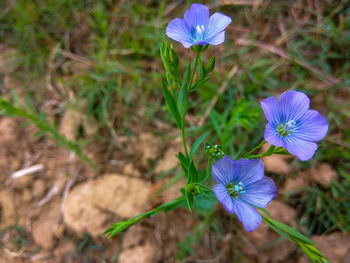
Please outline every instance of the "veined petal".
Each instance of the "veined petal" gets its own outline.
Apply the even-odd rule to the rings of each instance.
[[[270,203],[277,193],[277,188],[274,182],[271,178],[264,176],[264,178],[246,187],[246,193],[242,194],[241,194],[240,198],[248,203],[255,205],[255,206],[264,208],[268,203]]]
[[[237,215],[239,219],[243,224],[245,230],[248,231],[253,231],[260,225],[262,221],[262,217],[258,211],[252,206],[246,202],[242,200],[238,199],[234,199],[234,210]]]
[[[283,146],[283,142],[280,137],[277,133],[276,130],[270,122],[266,124],[266,126],[264,134],[264,139],[272,145],[276,146],[278,147]]]
[[[261,106],[268,121],[274,123],[279,121],[279,113],[277,100],[273,97],[269,97],[261,101]]]
[[[288,152],[296,156],[302,161],[306,161],[312,158],[314,154],[318,147],[316,143],[300,139],[296,137],[286,137],[284,141],[284,148],[286,148]]]
[[[225,38],[225,31],[223,31],[221,32],[214,37],[209,41],[209,44],[214,45],[218,45],[224,42]]]
[[[232,160],[230,156],[224,156],[224,157],[215,163],[212,167],[212,174],[213,178],[217,183],[225,185],[234,180],[234,178],[238,176],[239,169],[240,165],[236,161]]]
[[[209,17],[209,10],[207,6],[200,4],[196,3],[191,5],[190,9],[185,12],[184,16],[184,20],[186,24],[189,28],[196,28],[198,24],[198,26],[202,26],[206,27],[208,23]]]
[[[293,91],[288,91],[283,93],[278,100],[279,114],[280,121],[288,121],[292,120],[296,121],[300,119],[306,112],[309,108],[310,104],[310,100],[304,93],[292,90]]]
[[[224,41],[225,35],[221,34],[219,37],[218,34],[222,33],[225,29],[232,21],[232,19],[231,18],[227,16],[217,12],[210,16],[209,21],[205,34],[204,38],[210,42],[221,44],[217,42],[219,42],[223,39]]]
[[[193,41],[193,40],[183,20],[178,18],[176,18],[169,22],[169,23],[166,29],[166,35],[170,38],[181,43],[182,44],[186,47],[190,47],[192,45]]]
[[[221,184],[216,184],[212,189],[216,196],[219,201],[229,213],[233,214],[234,212],[234,204],[232,199],[227,190],[225,185]]]
[[[317,111],[313,110],[308,110],[299,121],[299,124],[293,134],[293,136],[294,136],[300,139],[310,141],[317,141],[321,140],[326,136],[328,129],[328,123],[327,118],[319,114]]]
[[[260,180],[264,177],[264,165],[260,159],[238,159],[240,160],[236,161],[240,166],[238,174],[238,177],[234,179],[236,183],[242,182],[245,186],[246,187]]]

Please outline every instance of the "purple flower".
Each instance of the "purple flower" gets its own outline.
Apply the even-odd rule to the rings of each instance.
[[[166,29],[166,33],[168,37],[181,43],[184,47],[188,48],[194,45],[205,45],[209,44],[214,45],[218,45],[224,42],[225,36],[225,28],[231,23],[232,19],[229,17],[220,13],[215,13],[209,17],[209,9],[205,5],[199,4],[192,4],[190,9],[186,11],[184,15],[184,19],[174,18],[168,25]]]
[[[268,177],[264,176],[264,166],[260,159],[241,159],[237,161],[232,160],[229,156],[224,156],[223,158],[214,164],[212,170],[213,178],[217,183],[212,189],[220,202],[228,212],[232,214],[235,213],[243,224],[246,231],[253,231],[259,226],[263,218],[253,205],[263,208],[274,198],[277,192],[277,189],[272,179]]]
[[[326,118],[314,110],[309,110],[310,100],[304,93],[296,91],[287,91],[281,95],[278,101],[273,97],[269,97],[261,102],[262,108],[268,121],[266,126],[264,139],[272,145],[283,147],[301,160],[304,161],[311,159],[318,147],[315,141],[318,141],[324,138],[328,130],[328,123]]]

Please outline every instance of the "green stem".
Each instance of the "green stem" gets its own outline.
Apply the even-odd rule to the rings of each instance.
[[[213,190],[209,187],[205,185],[198,183],[195,184],[199,186],[200,186],[200,187],[209,191],[211,191]]]
[[[254,148],[246,154],[243,156],[245,157],[249,156],[252,152],[253,153],[265,144],[268,142],[266,141],[262,141],[259,145]]]
[[[261,154],[255,155],[249,155],[245,156],[246,158],[251,159],[255,159],[263,157],[272,155],[274,151],[275,147],[276,146],[271,145],[267,151]]]
[[[185,137],[185,132],[184,117],[183,119],[183,123],[182,127],[183,126],[181,130],[181,135],[184,149],[186,158],[189,160],[189,156],[186,142]]]
[[[196,70],[200,56],[200,52],[197,52],[196,55],[195,63],[191,78],[190,83],[188,89],[189,90],[191,90],[192,86],[192,84]]]

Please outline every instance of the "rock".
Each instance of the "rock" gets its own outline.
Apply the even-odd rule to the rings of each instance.
[[[39,198],[43,196],[45,192],[46,188],[45,184],[43,180],[35,180],[33,184],[32,194],[34,198]]]
[[[304,171],[299,171],[297,177],[294,178],[290,177],[287,178],[283,188],[282,188],[280,192],[284,194],[287,193],[295,191],[299,191],[303,189],[302,188],[307,186],[309,182],[310,177],[309,173]]]
[[[32,228],[32,233],[35,241],[42,247],[46,249],[52,248],[54,244],[54,239],[55,227],[57,224],[60,212],[61,206],[61,200],[54,200],[44,207],[39,216],[33,223]]]
[[[347,234],[335,232],[327,236],[312,236],[311,239],[316,243],[316,247],[332,262],[350,262],[350,234]],[[311,261],[304,255],[299,259],[299,263],[305,263]]]
[[[32,192],[28,189],[24,189],[24,190],[22,194],[22,202],[27,203],[29,203],[32,199]]]
[[[0,138],[1,143],[6,143],[13,142],[17,140],[17,136],[18,132],[17,132],[19,127],[18,123],[12,118],[1,117],[0,122],[1,137]]]
[[[162,145],[162,141],[161,140],[150,133],[144,133],[139,136],[138,140],[138,144],[137,146],[139,151],[142,152],[142,163],[146,164],[150,160],[155,160],[160,154],[160,145]]]
[[[279,174],[286,174],[288,173],[289,165],[285,158],[281,155],[279,155],[273,154],[273,155],[266,157],[262,158],[262,160],[265,166],[265,169],[267,172]]]
[[[336,179],[337,175],[336,171],[327,163],[323,163],[321,164],[315,168],[311,169],[311,176],[314,181],[318,183],[322,186],[326,188],[328,188],[330,185],[332,180],[335,179]]]
[[[75,141],[77,139],[77,135],[79,124],[80,126],[84,119],[84,116],[82,112],[76,109],[69,109],[64,112],[64,113],[61,119],[61,120],[59,128],[59,133],[63,135],[69,140]]]
[[[0,228],[3,229],[13,225],[16,223],[16,214],[15,201],[12,193],[11,192],[6,190],[0,189]]]
[[[66,255],[72,253],[74,253],[76,249],[75,245],[72,241],[68,240],[56,247],[54,251],[54,255],[60,260],[61,259]]]
[[[174,200],[182,195],[180,191],[180,189],[185,187],[186,181],[184,178],[179,181],[165,189],[162,193],[163,202],[165,203],[170,202]]]
[[[137,178],[132,178],[117,174],[109,174],[95,180],[90,180],[75,187],[69,194],[63,203],[63,215],[65,223],[80,235],[87,231],[94,236],[100,235],[109,225],[115,218],[129,218],[146,211],[148,208],[148,200],[150,193],[150,188],[151,184],[147,181]]]
[[[127,175],[128,175],[136,177],[141,177],[141,174],[139,170],[135,167],[133,163],[127,163],[124,167],[123,173]]]
[[[149,242],[146,241],[146,243],[142,245],[131,248],[123,251],[120,255],[118,259],[118,263],[151,263],[158,262],[159,260],[160,255],[159,250],[156,246],[154,246]]]
[[[294,246],[287,240],[283,240],[272,246],[261,251],[257,248],[265,245],[270,243],[279,238],[280,236],[273,231],[268,225],[263,222],[255,231],[251,232],[245,232],[246,236],[253,245],[254,246],[242,246],[242,250],[244,251],[246,255],[253,256],[256,258],[257,262],[285,262],[285,260],[292,251]],[[296,214],[294,210],[280,201],[273,201],[265,208],[269,211],[273,218],[277,220],[290,226],[295,226],[295,222]]]
[[[156,174],[160,174],[168,171],[175,168],[179,165],[179,161],[176,156],[179,152],[183,150],[182,147],[182,141],[178,139],[172,143],[163,156],[163,158],[158,161],[154,171]]]
[[[143,240],[149,238],[147,237],[151,236],[150,229],[140,224],[136,224],[127,230],[123,238],[123,246],[124,250],[129,248],[134,247],[142,243]]]

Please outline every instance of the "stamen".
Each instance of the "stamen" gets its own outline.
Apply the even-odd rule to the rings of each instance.
[[[197,25],[196,28],[196,30],[198,34],[202,34],[203,33],[205,28],[204,29],[204,25]]]
[[[238,197],[241,193],[242,194],[246,193],[244,184],[241,182],[240,182],[237,184],[236,185],[231,182],[230,183],[226,185],[226,188],[231,197],[234,198]]]
[[[288,121],[287,123],[281,124],[278,126],[277,131],[280,135],[284,137],[289,136],[292,132],[296,125],[296,121],[292,120]]]

